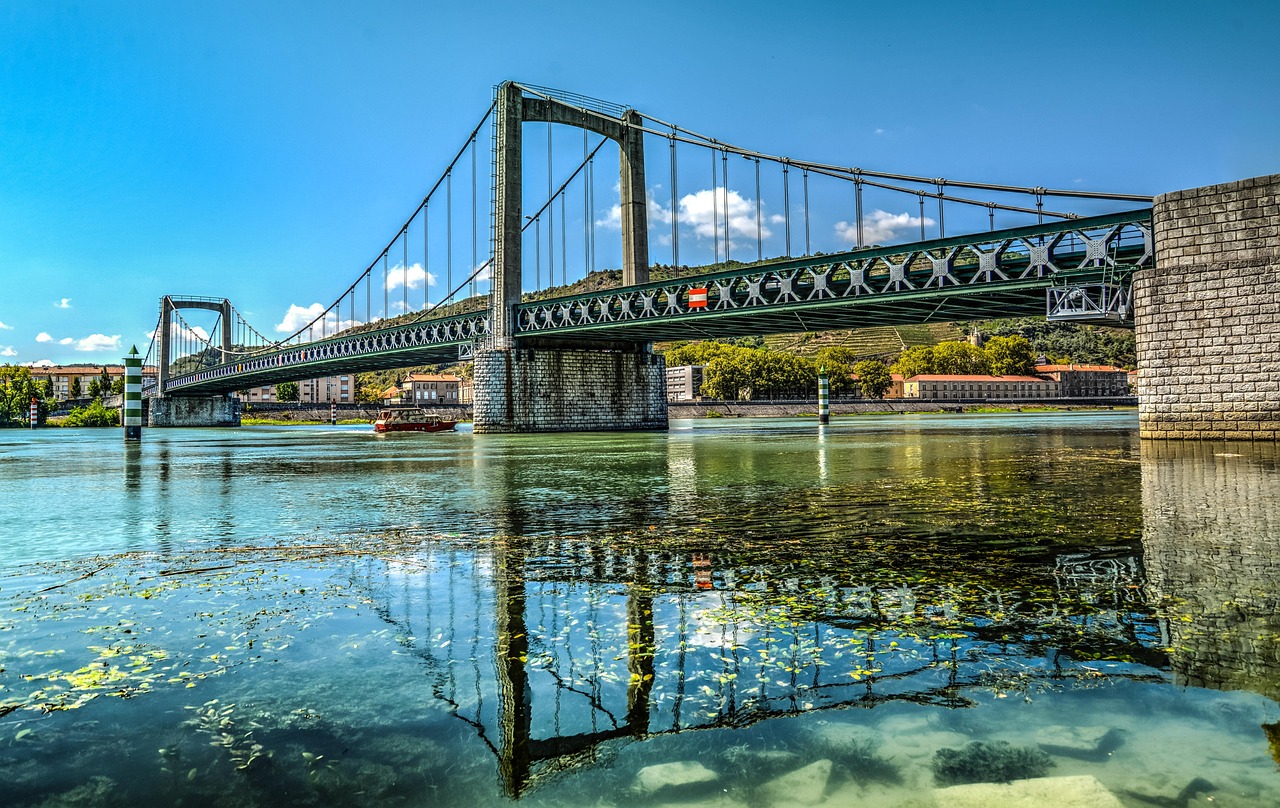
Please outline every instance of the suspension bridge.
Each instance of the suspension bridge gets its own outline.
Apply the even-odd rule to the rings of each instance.
[[[1133,276],[1158,263],[1151,196],[914,176],[764,153],[713,138],[627,107],[547,88],[509,82],[496,87],[492,103],[420,202],[381,250],[327,306],[295,307],[275,331],[293,329],[276,340],[249,324],[227,299],[165,296],[148,360],[161,368],[155,394],[164,398],[221,396],[245,388],[322,375],[475,359],[476,431],[661,428],[667,423],[661,361],[649,348],[653,342],[1031,315],[1113,325],[1134,324]],[[618,183],[596,179],[596,165],[616,150]],[[190,323],[182,314],[192,308],[218,312],[213,329]]]

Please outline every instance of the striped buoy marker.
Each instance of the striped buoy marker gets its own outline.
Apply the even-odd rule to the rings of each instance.
[[[336,402],[331,401],[331,424],[336,426],[337,419]]]
[[[829,379],[824,365],[819,368],[818,383],[818,406],[819,424],[824,425],[829,423],[830,406],[829,405]]]
[[[29,416],[31,429],[36,429],[38,424],[38,404],[36,396],[32,396],[30,403]]]
[[[124,359],[125,371],[125,379],[123,413],[124,438],[126,442],[141,440],[142,424],[142,360],[135,345]]]

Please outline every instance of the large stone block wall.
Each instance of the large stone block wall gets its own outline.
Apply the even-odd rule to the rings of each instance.
[[[1275,444],[1241,445],[1229,452],[1212,443],[1147,441],[1142,446],[1143,555],[1149,600],[1164,617],[1172,669],[1177,683],[1225,690],[1245,689],[1280,699],[1280,555],[1274,550],[1280,530],[1280,448]]]
[[[504,349],[478,352],[474,366],[474,430],[478,433],[517,432],[556,432],[667,429],[667,417],[665,365],[663,358],[647,350],[625,351],[545,349]]]
[[[1178,439],[1275,440],[1280,437],[1280,259],[1280,174],[1157,196],[1154,207],[1155,268],[1140,270],[1134,282],[1139,383],[1140,432],[1143,438]]]
[[[241,415],[239,402],[229,396],[205,397],[173,397],[150,399],[147,421],[147,427],[189,427],[230,426],[237,427],[241,425]]]

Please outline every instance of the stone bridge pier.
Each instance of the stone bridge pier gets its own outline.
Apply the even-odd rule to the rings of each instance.
[[[1153,211],[1156,266],[1138,271],[1134,281],[1134,303],[1139,376],[1140,433],[1143,438],[1186,440],[1280,440],[1280,272],[1280,175],[1271,175],[1157,196]]]

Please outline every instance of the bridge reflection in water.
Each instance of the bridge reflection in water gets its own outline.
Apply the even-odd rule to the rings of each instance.
[[[1020,694],[1044,686],[1094,686],[1107,676],[1162,680],[1161,626],[1143,604],[1140,565],[1133,555],[1064,554],[1045,563],[993,564],[976,557],[943,569],[930,560],[892,563],[874,541],[779,549],[766,543],[705,551],[706,542],[655,550],[631,539],[605,543],[569,539],[514,539],[467,547],[450,542],[403,560],[365,559],[349,569],[352,586],[370,596],[406,646],[422,663],[431,696],[473,729],[494,754],[506,794],[519,798],[542,777],[599,760],[615,741],[720,727],[740,727],[768,718],[839,707],[869,707],[893,701],[969,707],[973,687]],[[1114,660],[1106,675],[1092,660],[1104,657]]]

